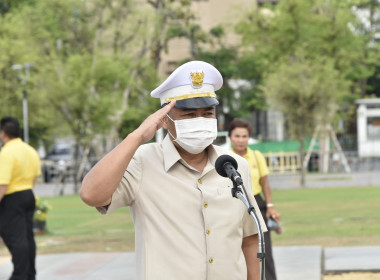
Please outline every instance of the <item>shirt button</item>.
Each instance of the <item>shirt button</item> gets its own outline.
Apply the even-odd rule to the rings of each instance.
[[[208,207],[208,203],[206,201],[204,204],[204,208],[207,208]]]
[[[209,263],[213,263],[214,262],[213,258],[210,258],[209,261]]]
[[[198,179],[198,183],[202,184],[203,180],[202,182],[202,179]]]
[[[210,230],[206,230],[206,234],[209,235],[210,234]]]

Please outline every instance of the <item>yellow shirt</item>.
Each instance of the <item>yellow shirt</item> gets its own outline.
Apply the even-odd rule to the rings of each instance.
[[[168,280],[189,279],[206,279],[210,280],[233,279],[247,279],[246,264],[241,246],[243,238],[257,233],[256,225],[248,214],[247,207],[238,199],[232,197],[231,190],[232,184],[231,180],[217,174],[214,164],[219,155],[225,154],[225,150],[220,147],[211,145],[208,149],[209,160],[202,173],[187,164],[180,156],[167,135],[161,144],[154,143],[143,145],[137,150],[112,198],[108,210],[101,207],[97,209],[102,213],[110,212],[122,206],[130,206],[135,225],[135,236],[137,267],[137,279],[141,280],[162,279]],[[247,182],[247,191],[258,214],[262,228],[267,231],[252,193],[249,176],[249,167],[247,161],[231,152],[230,155],[236,158],[241,176]]]
[[[251,175],[252,186],[254,195],[256,195],[260,194],[262,190],[262,186],[260,184],[260,178],[266,176],[270,173],[269,172],[266,161],[264,157],[260,151],[254,151],[248,147],[247,148],[247,152],[244,156],[244,157],[248,162],[250,167]]]
[[[0,151],[0,185],[8,185],[5,195],[8,195],[12,193],[33,188],[33,179],[41,174],[40,159],[35,149],[29,145],[25,143],[18,137],[7,142]]]

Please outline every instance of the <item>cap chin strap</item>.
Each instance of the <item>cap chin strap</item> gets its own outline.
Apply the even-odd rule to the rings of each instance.
[[[200,93],[195,93],[187,94],[179,96],[169,97],[165,99],[165,103],[168,103],[174,100],[183,100],[192,98],[205,97],[212,97],[216,98],[218,96],[214,93],[210,92],[198,92]]]
[[[189,85],[179,86],[165,91],[161,93],[158,97],[160,98],[161,104],[165,103],[169,103],[170,101],[177,100],[182,100],[191,98],[204,97],[212,97],[216,98],[215,90],[213,85],[209,84],[203,84],[202,86],[198,88],[194,88],[193,86]]]

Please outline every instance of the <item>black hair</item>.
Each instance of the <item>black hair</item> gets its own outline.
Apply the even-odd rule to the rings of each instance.
[[[1,130],[5,132],[9,138],[14,138],[20,137],[20,127],[19,122],[16,118],[8,116],[7,117],[3,117],[1,120]]]

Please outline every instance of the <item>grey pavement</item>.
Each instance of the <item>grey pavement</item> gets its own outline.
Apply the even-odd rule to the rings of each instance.
[[[132,280],[136,279],[135,274],[135,260],[134,253],[76,253],[62,254],[40,255],[37,256],[37,280],[80,280],[106,280],[110,279],[117,280]],[[12,265],[10,260],[4,259],[0,259],[0,280],[7,280],[12,270]]]
[[[276,269],[276,272],[278,280],[321,280],[322,278],[321,270],[322,264],[322,246],[282,246],[278,247],[274,246],[273,248],[273,252]]]
[[[359,187],[376,186],[380,186],[380,170],[375,170],[371,171],[366,171],[347,173],[334,173],[322,174],[312,173],[306,174],[306,188],[315,188],[338,187]],[[292,189],[300,187],[300,175],[290,174],[292,175],[270,175],[269,178],[270,184],[272,189]]]
[[[277,246],[273,248],[278,280],[322,280],[322,273],[357,271],[380,271],[380,246],[322,248],[321,246]],[[37,255],[37,262],[38,280],[75,280],[79,279],[92,280],[114,279],[135,280],[135,258],[133,252],[95,253],[78,253],[43,255]],[[362,172],[331,174],[306,174],[306,188],[365,186],[380,186],[380,171],[367,171]],[[66,195],[74,193],[74,187],[70,182],[64,185],[54,184],[38,184],[35,188],[35,194],[41,197],[58,196],[62,191]],[[287,189],[299,187],[299,175],[270,175],[269,180],[273,189]],[[12,265],[9,257],[0,257],[0,280],[7,280],[12,270]]]
[[[323,248],[319,246],[280,246],[273,248],[278,280],[321,280],[323,272],[372,271],[380,271],[380,246],[368,247],[355,247]],[[37,255],[37,264],[38,280],[91,280],[105,280],[109,279],[118,280],[135,280],[135,257],[133,252],[114,252],[110,253],[75,253],[63,254],[41,255]],[[0,259],[0,280],[7,280],[12,270],[12,265],[10,259],[4,257]],[[190,279],[185,276],[184,279]]]
[[[344,247],[324,248],[324,254],[325,264],[324,268],[326,272],[338,272],[361,271],[380,271],[380,246],[364,246],[362,247]]]

